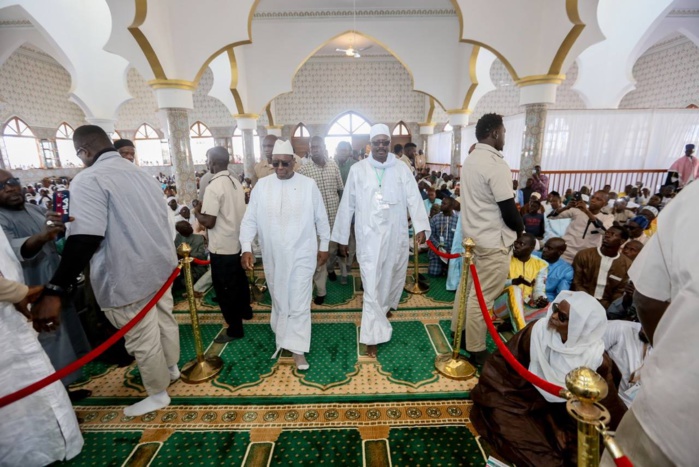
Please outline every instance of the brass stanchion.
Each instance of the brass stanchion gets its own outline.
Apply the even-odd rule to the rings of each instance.
[[[581,367],[573,370],[566,375],[566,386],[570,394],[566,406],[568,412],[577,422],[578,441],[577,462],[578,467],[598,467],[600,460],[600,438],[599,427],[608,424],[611,418],[607,409],[596,401],[606,398],[608,391],[607,382],[598,374],[589,368]]]
[[[202,383],[213,378],[220,372],[223,367],[223,360],[217,355],[212,355],[208,356],[204,355],[200,329],[194,295],[191,267],[192,258],[190,257],[191,247],[186,243],[182,243],[178,248],[178,254],[183,257],[182,261],[183,265],[184,274],[193,333],[195,344],[196,358],[183,366],[181,370],[181,378],[185,383],[194,384]]]
[[[436,357],[435,364],[435,368],[444,376],[454,379],[468,379],[474,376],[476,372],[475,367],[469,363],[465,357],[460,354],[461,340],[466,311],[467,288],[470,266],[473,259],[473,250],[475,243],[470,237],[463,241],[464,252],[463,257],[460,294],[459,299],[459,311],[457,321],[457,328],[455,334],[453,345],[453,350],[451,354],[443,354]]]
[[[429,290],[429,283],[425,280],[420,280],[419,269],[419,247],[417,239],[417,232],[414,232],[413,238],[414,242],[413,256],[414,260],[414,271],[413,276],[408,278],[404,290],[412,294],[426,294]]]

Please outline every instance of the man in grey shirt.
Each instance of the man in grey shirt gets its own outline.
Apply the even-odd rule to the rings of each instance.
[[[76,176],[71,186],[71,222],[62,258],[57,270],[32,310],[34,327],[39,331],[55,329],[60,321],[60,299],[72,285],[76,277],[89,263],[92,283],[97,301],[109,321],[117,328],[123,327],[149,302],[168,279],[177,264],[176,254],[168,221],[167,207],[162,201],[162,194],[156,181],[144,171],[122,158],[114,148],[110,139],[100,127],[88,125],[75,129],[73,140],[77,154],[87,167]],[[125,335],[126,349],[136,359],[148,397],[124,410],[126,416],[138,416],[170,405],[167,386],[180,375],[177,365],[180,351],[178,325],[172,314],[173,298],[169,289],[149,313]]]

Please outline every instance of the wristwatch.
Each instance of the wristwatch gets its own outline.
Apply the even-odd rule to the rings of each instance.
[[[64,296],[68,294],[69,290],[67,290],[59,286],[49,283],[47,283],[44,287],[43,295],[56,296]]]

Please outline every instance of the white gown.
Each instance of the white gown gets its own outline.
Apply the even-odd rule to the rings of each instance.
[[[281,180],[274,175],[260,179],[251,192],[250,200],[241,224],[240,239],[243,252],[250,252],[253,239],[258,235],[261,247],[265,276],[272,300],[271,325],[276,337],[277,350],[286,349],[295,353],[306,353],[310,350],[311,328],[311,318],[310,309],[312,296],[313,278],[317,263],[318,239],[321,251],[328,251],[330,231],[327,215],[319,189],[313,179],[295,173],[291,179]]]
[[[392,328],[386,314],[391,308],[397,309],[405,283],[409,252],[408,212],[412,220],[415,232],[425,231],[428,239],[430,234],[430,225],[416,181],[406,164],[399,163],[393,154],[389,154],[385,164],[381,164],[370,157],[353,165],[349,173],[335,222],[331,240],[343,245],[348,243],[353,215],[357,253],[364,292],[360,339],[363,344],[374,345],[390,341]]]
[[[0,409],[0,465],[29,467],[46,465],[60,460],[73,458],[80,453],[83,443],[75,413],[62,382],[58,381],[37,392]],[[11,303],[0,302],[0,396],[5,396],[41,379],[55,371],[39,342],[36,333],[23,315]],[[0,230],[0,271],[5,278],[18,282],[23,282],[22,269],[4,233]]]

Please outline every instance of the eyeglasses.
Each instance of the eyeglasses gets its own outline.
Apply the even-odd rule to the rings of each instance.
[[[290,166],[292,162],[293,161],[287,161],[289,162],[277,160],[273,160],[272,162],[272,166],[275,168],[279,167],[280,166],[286,168]]]
[[[382,146],[386,147],[390,146],[390,140],[378,140],[376,141],[371,141],[372,146]]]
[[[14,178],[10,178],[4,182],[0,182],[0,190],[2,190],[9,186],[10,187],[17,187],[21,186],[21,184],[19,178],[13,177]]]
[[[564,323],[568,321],[569,319],[568,315],[564,314],[561,311],[558,303],[554,303],[552,306],[552,311],[553,309],[552,315],[554,314],[558,314],[558,318],[560,322]]]

